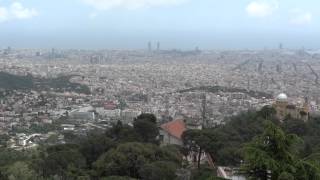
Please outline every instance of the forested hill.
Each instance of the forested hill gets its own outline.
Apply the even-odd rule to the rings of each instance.
[[[268,93],[257,91],[249,90],[241,88],[232,87],[216,86],[203,86],[199,87],[195,87],[187,89],[180,90],[177,92],[181,93],[188,92],[199,91],[203,91],[207,92],[216,93],[220,91],[225,92],[238,92],[247,94],[252,97],[259,98],[265,97],[266,98],[272,98],[273,96],[273,95]]]
[[[5,89],[13,90],[14,89],[29,89],[33,88],[33,77],[31,76],[20,76],[11,74],[4,72],[0,72],[0,88]]]
[[[71,91],[79,93],[83,93],[88,94],[91,92],[87,86],[76,83],[74,83],[70,82],[70,80],[71,76],[63,76],[55,78],[46,78],[48,79],[40,78],[36,78],[31,75],[23,76],[16,75],[4,72],[0,72],[0,89],[9,90],[46,90],[53,89],[58,92]]]

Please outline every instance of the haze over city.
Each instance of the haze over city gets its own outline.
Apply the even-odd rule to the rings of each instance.
[[[0,42],[2,47],[9,46],[21,48],[62,48],[103,49],[107,48],[116,49],[140,49],[145,48],[148,41],[160,41],[164,49],[192,49],[197,46],[203,49],[252,49],[275,48],[281,43],[288,48],[299,48],[303,47],[315,49],[319,48],[320,13],[317,8],[320,4],[317,0],[309,0],[305,1],[297,0],[203,0],[199,1],[193,0],[75,0],[64,1],[60,0],[53,1],[22,0],[1,0],[0,5]]]

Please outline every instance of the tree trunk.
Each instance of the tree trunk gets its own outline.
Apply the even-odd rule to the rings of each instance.
[[[201,157],[202,150],[200,146],[199,151],[197,162],[197,166],[199,170],[200,169],[200,165]]]

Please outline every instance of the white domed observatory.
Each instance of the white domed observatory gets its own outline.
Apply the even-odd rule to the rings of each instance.
[[[284,93],[279,94],[276,98],[276,101],[283,102],[288,102],[288,96]]]
[[[307,100],[302,107],[298,106],[295,104],[289,104],[289,100],[287,95],[284,93],[282,93],[277,96],[276,97],[273,106],[277,112],[277,116],[280,121],[284,120],[287,116],[298,119],[303,119],[301,120],[307,121],[309,117],[309,108]]]

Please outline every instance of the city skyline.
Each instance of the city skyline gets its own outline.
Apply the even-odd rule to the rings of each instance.
[[[277,48],[279,43],[283,43],[284,48],[306,48],[319,49],[320,43],[316,41],[319,36],[316,30],[320,28],[319,13],[316,8],[319,2],[312,0],[305,2],[297,0],[242,0],[234,2],[230,0],[222,1],[213,1],[205,0],[201,1],[189,0],[141,0],[137,1],[127,0],[81,0],[59,1],[45,1],[1,0],[0,5],[0,47],[10,46],[20,48],[81,48],[100,49],[104,48],[137,49],[145,49],[148,41],[153,42],[154,47],[159,40],[163,49],[179,48],[184,49],[193,49],[198,46],[202,49],[250,49]]]

